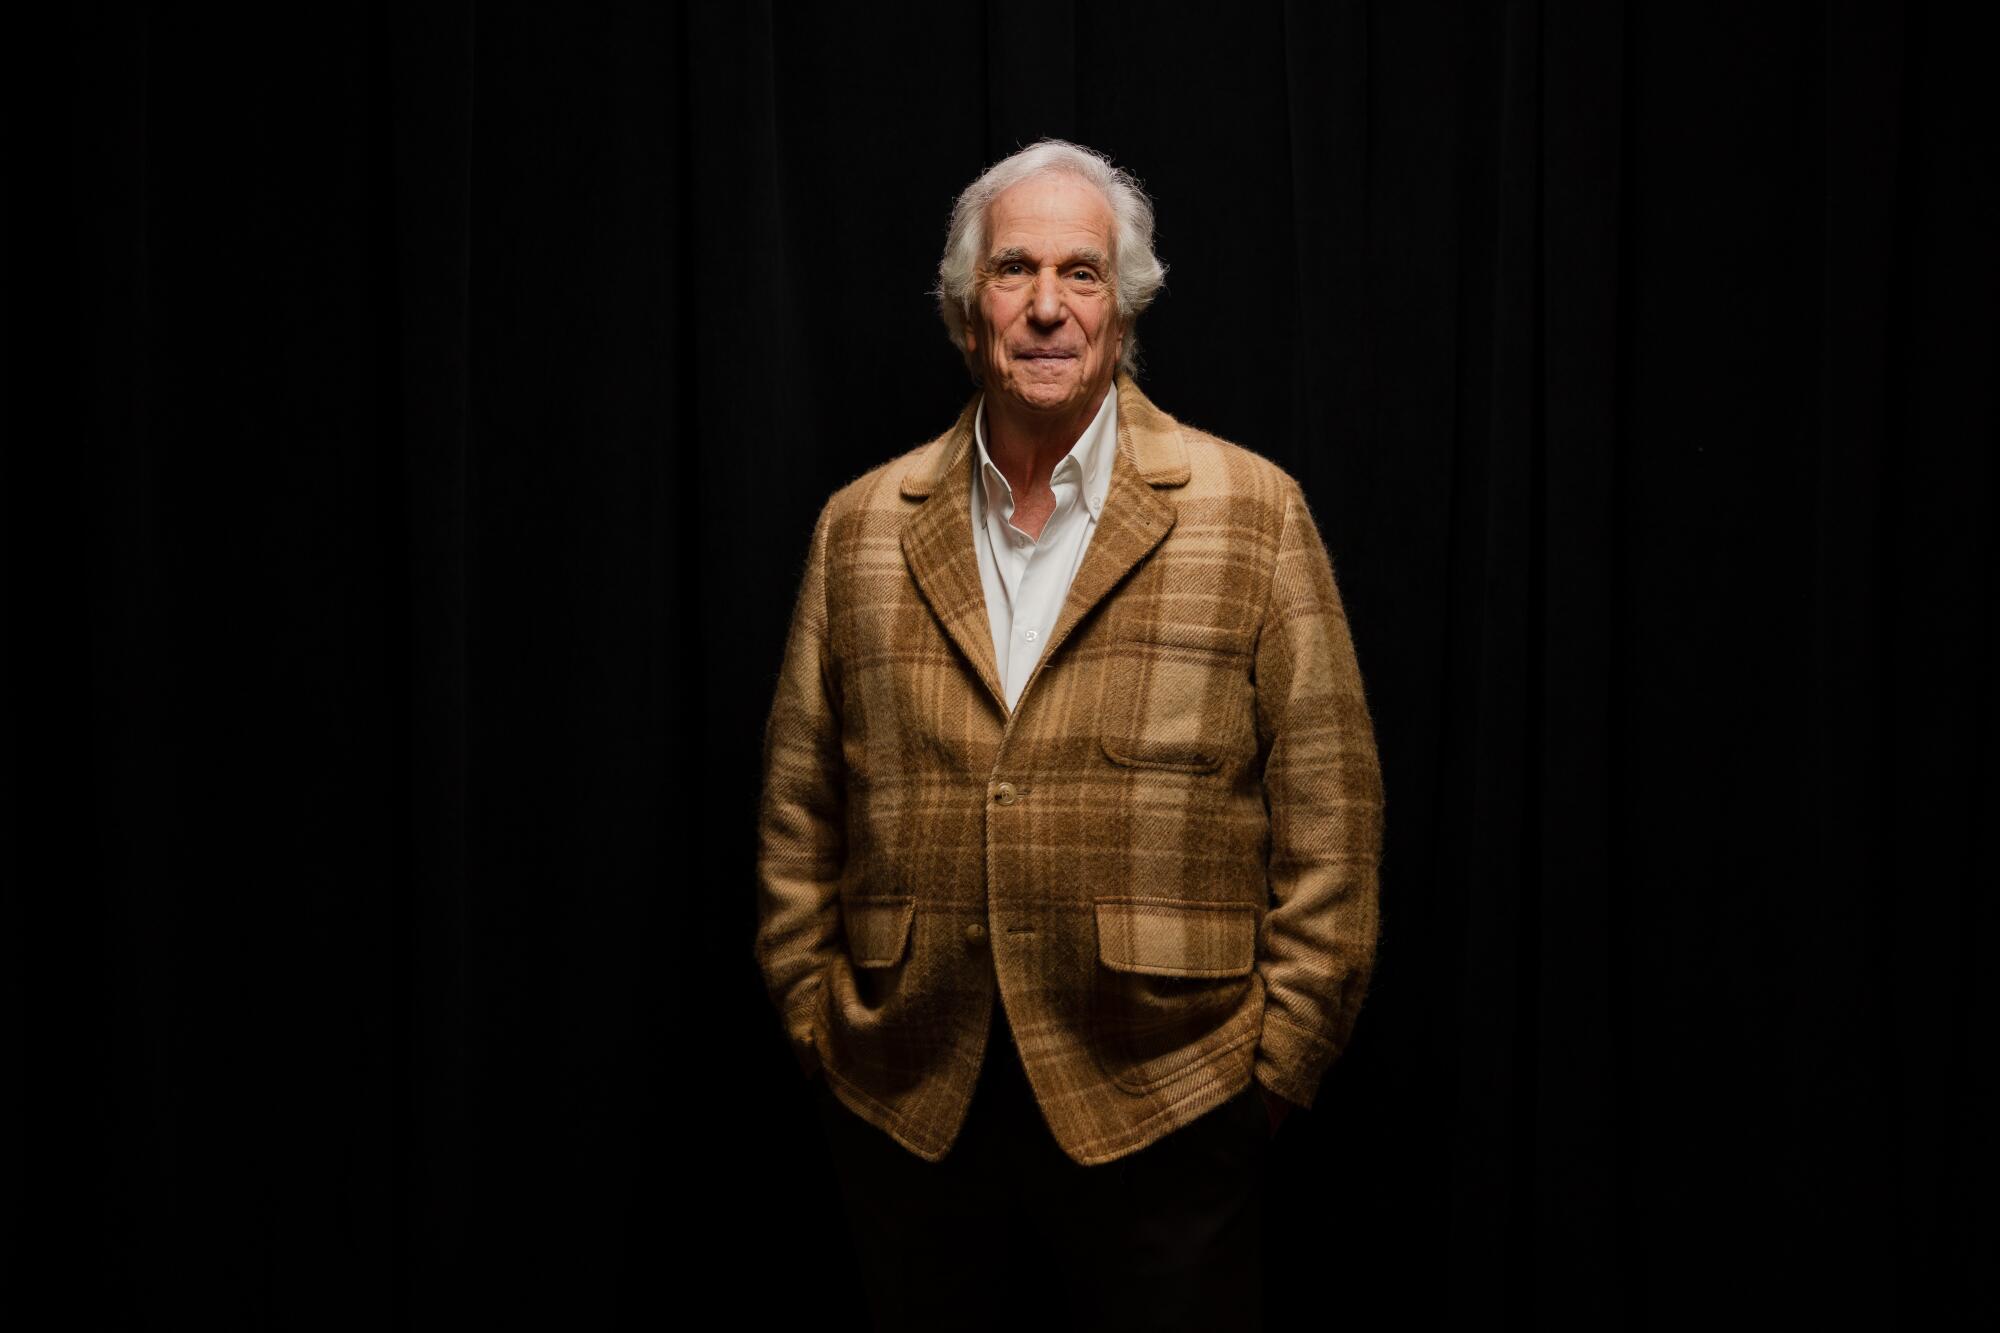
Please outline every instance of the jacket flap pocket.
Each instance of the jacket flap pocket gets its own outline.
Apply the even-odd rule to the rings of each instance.
[[[1190,626],[1163,626],[1151,628],[1144,637],[1130,636],[1116,642],[1102,710],[1101,747],[1110,760],[1131,767],[1154,767],[1199,772],[1215,770],[1229,753],[1242,749],[1252,722],[1255,700],[1250,654],[1216,631]]]
[[[1253,647],[1240,632],[1229,628],[1190,622],[1147,623],[1127,631],[1122,637],[1122,643],[1133,645],[1148,645],[1210,654],[1226,658],[1248,659],[1253,653]]]
[[[842,904],[844,926],[851,958],[857,967],[891,967],[902,960],[908,940],[914,913],[914,896],[859,896],[844,898]]]
[[[1170,976],[1224,977],[1248,974],[1256,962],[1258,913],[1253,904],[1132,897],[1100,897],[1095,902],[1100,959],[1106,967],[1120,971]]]

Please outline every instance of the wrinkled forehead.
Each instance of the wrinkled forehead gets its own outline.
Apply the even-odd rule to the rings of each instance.
[[[1109,200],[1091,181],[1071,172],[1049,171],[1021,181],[999,194],[987,208],[987,256],[1006,250],[1057,251],[1046,257],[1059,260],[1073,251],[1096,250],[1107,256],[1115,254],[1116,220]]]

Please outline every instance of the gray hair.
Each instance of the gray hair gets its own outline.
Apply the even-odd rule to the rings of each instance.
[[[969,322],[987,244],[988,209],[997,197],[1012,186],[1041,175],[1060,172],[1079,176],[1096,187],[1108,202],[1115,220],[1113,292],[1123,337],[1119,366],[1129,375],[1136,375],[1137,345],[1132,329],[1138,315],[1149,306],[1164,283],[1166,269],[1153,250],[1154,207],[1136,178],[1098,152],[1063,140],[1047,137],[989,167],[958,196],[952,213],[934,294],[952,343],[966,359],[968,371],[978,377],[973,357],[966,353],[964,335]]]

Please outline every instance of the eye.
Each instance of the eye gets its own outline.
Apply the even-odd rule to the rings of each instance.
[[[1095,282],[1099,279],[1094,269],[1082,267],[1072,271],[1071,277],[1084,282]]]

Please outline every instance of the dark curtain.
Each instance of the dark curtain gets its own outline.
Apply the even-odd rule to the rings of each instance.
[[[1302,480],[1340,572],[1384,758],[1388,829],[1380,968],[1352,1046],[1275,1144],[1268,1250],[1273,1326],[1681,1327],[1724,1315],[1934,1322],[1992,1299],[1994,858],[1995,94],[1973,6],[1608,3],[1144,5],[1091,2],[975,6],[72,7],[6,44],[6,918],[17,1142],[9,1286],[58,1296],[70,1326],[243,1328],[634,1327],[667,1322],[858,1328],[863,1308],[818,1127],[750,959],[759,738],[813,515],[832,488],[945,429],[971,388],[927,297],[951,199],[987,162],[1045,134],[1105,149],[1154,191],[1169,290],[1141,324],[1145,389],[1169,412],[1272,457]]]

